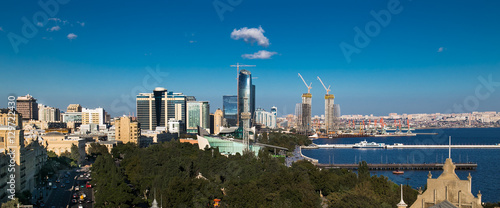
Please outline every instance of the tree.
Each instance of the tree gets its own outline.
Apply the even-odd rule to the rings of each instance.
[[[18,198],[14,198],[14,200],[9,200],[6,202],[1,204],[1,208],[17,208],[18,204],[21,205],[22,205],[19,201],[19,199]]]
[[[97,158],[97,156],[102,155],[109,154],[108,148],[104,145],[99,144],[94,142],[95,143],[91,143],[89,148],[88,151],[88,152],[92,157]]]
[[[57,154],[53,151],[48,151],[47,154],[49,158],[57,158],[58,157]]]
[[[360,161],[358,167],[358,179],[362,181],[370,178],[370,174],[368,166],[366,162],[367,161]]]
[[[79,148],[74,144],[72,144],[71,149],[71,153],[70,157],[74,162],[78,163],[82,162],[80,160],[80,155]]]

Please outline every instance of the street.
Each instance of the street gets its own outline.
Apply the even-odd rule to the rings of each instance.
[[[50,193],[46,201],[45,207],[52,208],[65,208],[69,207],[80,208],[78,207],[92,208],[93,198],[92,193],[92,189],[85,186],[90,177],[83,176],[88,172],[78,172],[75,170],[61,172],[55,181],[52,181],[52,185]],[[82,200],[80,200],[80,196],[84,193],[86,197]],[[77,198],[73,198],[73,194],[77,194]],[[76,199],[76,203],[71,200]]]

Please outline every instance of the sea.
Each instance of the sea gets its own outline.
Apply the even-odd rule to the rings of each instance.
[[[332,164],[354,164],[364,160],[368,163],[443,163],[449,155],[449,149],[348,149],[303,149],[302,154],[311,158],[318,159],[319,163]],[[390,144],[398,143],[409,144],[440,144],[447,145],[451,135],[451,142],[456,145],[461,144],[483,144],[492,145],[500,143],[500,128],[460,128],[456,129],[418,129],[413,131],[413,133],[437,133],[437,135],[422,135],[403,137],[363,137],[328,139],[317,139],[312,142],[316,144],[353,144],[362,141]],[[481,191],[483,202],[500,202],[500,149],[451,149],[451,158],[454,163],[477,163],[477,170],[456,170],[456,173],[460,179],[466,180],[469,173],[472,177],[472,193],[477,197],[478,192]],[[387,177],[392,181],[398,184],[407,184],[414,188],[425,187],[429,171],[413,171],[405,170],[403,175],[395,175],[390,171],[371,171],[371,175],[382,175]],[[432,178],[437,178],[443,171],[431,171]]]

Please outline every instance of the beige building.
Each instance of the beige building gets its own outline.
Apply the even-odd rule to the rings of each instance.
[[[474,208],[482,208],[481,201],[481,193],[479,192],[476,198],[471,192],[472,177],[469,175],[466,180],[462,180],[455,174],[455,166],[450,158],[447,158],[443,168],[443,172],[439,177],[434,179],[429,171],[427,182],[427,190],[423,193],[420,192],[416,200],[410,208],[436,208],[441,207]]]
[[[22,128],[22,117],[18,112],[14,111],[15,114],[9,114],[9,109],[0,109],[0,149],[3,149],[2,153],[6,154],[9,159],[8,166],[12,166],[14,168],[12,171],[8,170],[7,174],[10,178],[11,173],[14,176],[15,180],[14,184],[16,192],[32,191],[35,185],[35,174],[39,171],[46,160],[46,153],[43,147],[37,142],[39,141],[30,139],[29,141],[24,139],[24,132]],[[0,180],[0,186],[3,186]]]
[[[85,145],[85,152],[89,153],[89,149],[92,143],[98,143],[98,144],[106,146],[106,149],[107,147],[109,153],[111,153],[112,149],[118,145],[118,144],[123,142],[119,141],[99,141],[97,142],[87,142]]]
[[[221,128],[223,124],[223,111],[221,109],[217,109],[214,113],[213,115],[214,117],[214,122],[213,127],[214,125],[214,131],[212,132],[211,133],[215,135],[219,134]]]
[[[60,121],[61,116],[60,111],[58,108],[46,106],[41,104],[38,104],[38,120],[42,121],[51,122],[55,122]]]
[[[5,153],[5,149],[1,148],[0,149],[0,190],[5,190],[0,192],[0,204],[5,202],[8,200],[7,195],[7,191],[4,191],[8,189],[8,184],[7,184],[9,177],[10,174],[8,174],[8,165],[9,159]]]
[[[124,143],[137,143],[135,144],[141,143],[138,141],[141,135],[141,131],[139,127],[139,123],[136,121],[132,121],[131,117],[124,116],[119,118],[118,118],[114,121],[115,131],[115,139]]]
[[[103,125],[105,123],[106,117],[105,119],[106,115],[105,112],[103,108],[89,109],[84,108],[82,111],[82,125],[91,124]]]
[[[76,145],[79,148],[80,158],[82,161],[85,157],[85,142],[87,141],[78,137],[68,138],[68,136],[62,133],[58,132],[51,132],[41,136],[42,137],[47,151],[53,151],[56,155],[60,156],[62,153],[66,152],[71,153],[71,149],[72,145]]]
[[[33,119],[34,120],[38,120],[38,107],[37,100],[30,95],[28,94],[25,96],[19,96],[16,101],[16,110],[22,115],[22,119],[25,120],[29,120]]]
[[[78,104],[71,104],[67,107],[67,111],[65,112],[82,112],[82,106]]]

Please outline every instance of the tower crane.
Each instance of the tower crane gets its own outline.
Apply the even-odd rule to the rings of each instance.
[[[237,78],[239,74],[239,67],[254,67],[257,65],[241,65],[238,63],[235,65],[230,65],[230,67],[236,67],[237,69]]]
[[[328,88],[326,88],[326,87],[318,75],[317,78],[321,83],[325,89],[326,91],[327,96],[331,90],[330,89],[330,84]]]
[[[298,74],[299,76],[302,80],[308,89],[308,93],[310,93],[310,89],[313,87],[311,87],[312,85],[312,81],[309,86],[308,84],[307,86],[307,84],[299,72]]]

